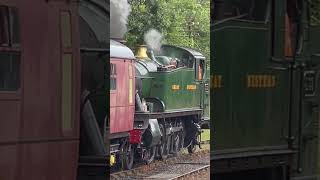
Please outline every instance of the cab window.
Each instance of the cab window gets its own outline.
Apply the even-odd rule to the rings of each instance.
[[[196,59],[195,64],[195,79],[201,81],[202,81],[204,76],[205,70],[205,60],[203,59]]]
[[[238,17],[238,19],[256,21],[264,21],[266,17],[268,0],[217,0],[214,5],[213,16],[213,21],[214,23],[225,19],[234,17]]]

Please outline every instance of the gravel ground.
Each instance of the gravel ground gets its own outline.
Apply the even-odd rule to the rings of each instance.
[[[195,153],[189,154],[185,151],[182,152],[180,156],[175,158],[171,158],[165,161],[157,161],[154,163],[139,168],[135,170],[127,171],[123,173],[122,172],[117,176],[111,176],[111,179],[131,180],[142,179],[170,179],[182,174],[188,173],[191,171],[201,168],[210,164],[210,153],[209,148],[211,147],[207,144],[202,145],[202,149],[198,149]],[[196,173],[179,179],[210,179],[210,168],[206,168],[206,169]]]

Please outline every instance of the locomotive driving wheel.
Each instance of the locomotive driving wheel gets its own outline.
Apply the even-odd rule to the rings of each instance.
[[[122,157],[121,155],[122,165],[123,169],[128,170],[132,168],[133,167],[134,155],[134,149],[128,141],[126,141],[122,146],[121,151]]]
[[[156,146],[152,146],[154,147],[150,147],[147,151],[147,157],[145,161],[146,161],[146,164],[150,164],[154,159],[155,158],[156,150],[157,149]]]
[[[196,135],[198,136],[192,140],[190,145],[188,147],[188,153],[190,153],[190,154],[195,152],[196,150],[197,145],[199,145],[200,141],[199,142],[200,138],[200,135]]]
[[[168,144],[168,138],[170,137],[166,136],[166,132],[163,124],[159,124],[160,130],[162,134],[163,135],[161,139],[161,143],[158,147],[158,151],[159,155],[162,160],[166,159],[168,157],[169,151],[170,144]]]
[[[181,133],[177,133],[173,135],[173,139],[172,143],[173,145],[172,152],[174,156],[177,156],[179,154],[180,150],[180,136],[179,134]]]
[[[180,149],[183,149],[184,147],[184,135],[185,137],[184,132],[183,130],[179,133],[180,139]]]

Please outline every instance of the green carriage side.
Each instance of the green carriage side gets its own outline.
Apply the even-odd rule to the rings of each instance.
[[[317,179],[320,173],[319,155],[320,151],[319,130],[319,88],[318,84],[319,78],[320,28],[308,24],[308,5],[307,1],[266,0],[262,1],[248,0],[244,1],[227,0],[223,1],[216,1],[214,12],[214,22],[211,33],[212,61],[212,90],[211,95],[213,102],[211,109],[213,116],[213,128],[211,148],[214,177],[221,178],[240,177],[240,175],[270,179],[277,179],[287,177]],[[294,30],[286,26],[286,10],[290,10],[287,21]],[[291,36],[287,36],[286,28],[291,31]],[[288,48],[292,48],[293,54],[287,53]],[[289,47],[287,43],[289,38],[291,42]],[[294,1],[294,8],[290,7]],[[264,172],[267,176],[261,176]]]

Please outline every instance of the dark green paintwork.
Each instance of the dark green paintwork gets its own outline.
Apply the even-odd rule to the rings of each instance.
[[[205,94],[204,97],[203,102],[204,100],[204,117],[210,119],[210,89],[209,91],[210,85],[210,68],[207,68],[206,75],[204,79],[205,79],[205,84],[207,84],[208,88],[207,92],[206,89],[204,93]]]
[[[215,89],[212,96],[213,102],[212,108],[215,133],[213,135],[216,143],[212,143],[213,150],[220,150],[228,148],[239,148],[263,146],[285,145],[284,135],[287,128],[286,121],[283,117],[286,117],[289,109],[277,100],[281,99],[285,102],[288,102],[288,73],[276,71],[266,68],[270,66],[268,52],[269,54],[269,38],[268,25],[262,23],[253,25],[248,22],[238,22],[232,21],[226,22],[215,27],[213,34],[216,46],[215,53],[216,58],[213,63],[213,72],[218,75],[222,75],[222,88]],[[270,88],[248,89],[246,86],[246,74],[276,74],[277,84],[277,88]],[[237,28],[239,27],[247,27],[245,28]]]
[[[158,98],[164,103],[165,107],[165,111],[169,111],[187,109],[196,109],[203,108],[204,102],[204,94],[205,96],[204,87],[205,79],[209,77],[204,73],[203,80],[199,81],[196,76],[196,70],[195,66],[197,66],[200,60],[205,62],[203,55],[195,50],[191,49],[168,45],[163,45],[162,48],[161,54],[156,54],[158,55],[171,57],[180,59],[184,64],[179,67],[174,69],[160,70],[155,71],[151,70],[141,69],[145,63],[140,63],[138,71],[145,74],[137,73],[142,79],[142,98]],[[187,85],[195,86],[197,89],[187,89]],[[148,60],[137,60],[140,61],[151,61],[150,59]],[[173,86],[179,87],[178,89],[174,89]]]
[[[195,81],[194,69],[190,68],[180,68],[175,70],[167,71],[153,72],[149,72],[148,75],[143,78],[143,84],[142,97],[146,98],[149,97],[153,97],[158,98],[164,102],[166,110],[173,110],[187,108],[200,108],[200,89],[199,82]],[[196,85],[197,89],[195,90],[187,90],[187,85]],[[180,90],[173,90],[171,85],[178,85]]]
[[[233,149],[239,152],[242,148],[250,149],[277,146],[282,146],[288,149],[288,143],[286,140],[289,130],[289,94],[290,90],[289,69],[277,69],[271,67],[287,67],[287,65],[275,63],[271,61],[272,55],[272,47],[274,51],[273,57],[285,61],[284,54],[284,14],[283,12],[285,5],[284,1],[275,1],[276,14],[274,47],[272,44],[272,20],[268,19],[262,22],[257,22],[238,20],[227,20],[222,22],[218,22],[212,26],[211,37],[211,60],[211,71],[213,75],[222,75],[222,88],[211,89],[211,103],[212,122],[211,145],[212,155],[219,156],[219,152]],[[296,68],[293,72],[292,126],[292,131],[295,138],[293,142],[293,148],[300,153],[294,154],[294,165],[292,165],[294,172],[294,176],[320,176],[320,132],[319,125],[320,120],[319,107],[312,107],[311,99],[314,105],[319,105],[319,96],[320,90],[318,84],[316,97],[306,98],[302,97],[302,132],[301,136],[302,142],[300,146],[298,142],[299,136],[298,130],[299,126],[300,71]],[[297,56],[295,65],[306,64],[304,71],[314,70],[319,74],[320,57],[316,55],[320,53],[320,27],[308,27],[307,18],[306,13],[303,13],[302,25],[304,30],[302,36],[304,40],[302,44],[302,50]],[[276,88],[246,88],[246,74],[267,74],[276,76]],[[302,160],[300,166],[297,161],[299,154]],[[297,173],[298,167],[301,167],[302,173]],[[319,82],[319,75],[316,80]]]

